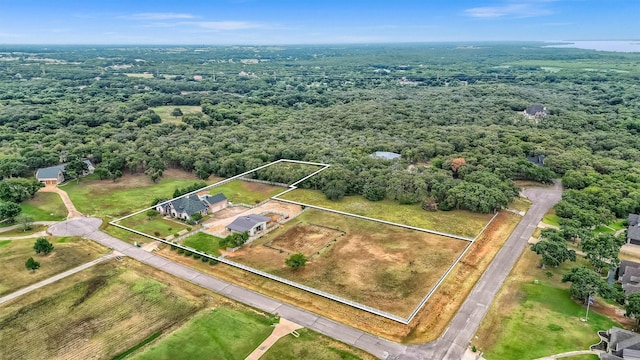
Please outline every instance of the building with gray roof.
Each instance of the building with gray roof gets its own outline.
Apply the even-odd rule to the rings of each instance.
[[[375,153],[371,154],[372,157],[377,158],[388,160],[393,160],[401,158],[401,154],[385,151],[376,151]]]
[[[61,183],[65,180],[64,174],[66,163],[58,165],[39,169],[36,172],[36,179],[46,185],[57,185]],[[82,161],[87,165],[88,171],[83,175],[85,176],[93,173],[95,169],[93,165],[90,161],[86,159]]]
[[[229,231],[242,233],[247,232],[249,236],[253,236],[259,232],[265,230],[267,222],[271,220],[271,218],[264,216],[255,214],[251,214],[246,216],[240,216],[238,217],[226,227]]]

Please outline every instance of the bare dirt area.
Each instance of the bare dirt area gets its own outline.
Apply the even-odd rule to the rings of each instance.
[[[431,234],[317,210],[308,210],[293,221],[229,256],[233,260],[287,279],[400,316],[408,316],[465,248],[468,242]],[[292,270],[284,262],[290,253],[262,245],[272,242],[279,243],[298,248],[307,247],[311,252],[308,263],[303,268]]]
[[[410,334],[406,340],[412,343],[421,343],[436,339],[443,331],[484,271],[491,262],[508,237],[515,228],[520,220],[520,216],[505,211],[501,211],[498,215],[479,237],[466,254],[433,295],[417,316]]]
[[[295,253],[301,253],[308,257],[318,252],[325,247],[332,241],[345,233],[331,228],[318,225],[300,223],[289,229],[269,242],[264,245],[278,251],[279,249],[290,254]]]
[[[298,205],[290,204],[274,200],[270,200],[264,204],[253,209],[241,206],[232,207],[228,207],[211,215],[211,219],[204,222],[205,232],[212,234],[216,234],[225,236],[227,232],[226,226],[235,220],[239,216],[245,216],[251,214],[277,214],[285,216],[287,218],[291,218],[302,212],[302,207]]]

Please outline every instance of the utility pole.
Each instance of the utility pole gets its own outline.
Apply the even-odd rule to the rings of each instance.
[[[588,314],[590,305],[594,302],[594,298],[592,297],[590,293],[589,292],[587,302],[587,306],[585,320],[586,321],[588,322]]]

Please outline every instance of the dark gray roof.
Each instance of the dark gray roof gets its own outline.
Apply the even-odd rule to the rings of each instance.
[[[600,353],[600,360],[625,360],[621,357],[619,357],[615,355],[606,353],[602,352],[604,353]]]
[[[636,214],[629,214],[628,220],[630,226],[636,226],[639,224],[640,220],[640,215]]]
[[[66,168],[66,163],[58,165],[44,168],[38,169],[36,173],[36,179],[44,179],[57,178],[59,173],[60,172],[64,172],[65,166]],[[82,161],[90,167],[94,165],[88,160],[86,159]]]
[[[634,349],[625,348],[623,351],[622,356],[623,354],[623,358],[631,357],[636,358],[640,358],[640,350]]]
[[[44,179],[57,178],[59,173],[64,171],[66,164],[60,164],[62,165],[53,166],[45,168],[41,168],[37,170],[36,174],[36,178],[39,179]]]
[[[197,195],[194,194],[187,197],[183,197],[176,199],[171,202],[175,210],[179,213],[185,213],[189,216],[207,209],[207,205],[203,201],[199,199]]]
[[[546,113],[546,110],[544,106],[539,104],[536,104],[529,107],[525,110],[526,113],[533,116],[539,113]]]
[[[628,261],[622,261],[618,273],[618,278],[626,295],[629,295],[633,293],[640,292],[640,264]]]
[[[624,349],[640,350],[640,335],[636,333],[624,329],[613,327],[609,330],[610,337],[609,342],[609,347],[611,352],[619,356]]]
[[[207,195],[203,197],[203,200],[207,202],[210,206],[228,199],[226,197],[223,193],[217,193],[219,194],[211,195]]]
[[[632,240],[640,241],[640,232],[639,215],[635,214],[630,214],[629,217],[629,225],[627,233],[628,238]]]
[[[241,216],[237,218],[231,223],[226,227],[233,231],[241,232],[245,232],[251,230],[255,226],[260,223],[269,221],[271,218],[264,216],[255,214],[251,214],[247,216]]]
[[[401,157],[401,154],[391,152],[383,151],[378,151],[371,155],[374,157],[382,158],[384,159],[391,160],[396,159]]]
[[[528,157],[526,159],[531,162],[537,165],[542,166],[544,163],[545,155],[538,155],[534,156]]]

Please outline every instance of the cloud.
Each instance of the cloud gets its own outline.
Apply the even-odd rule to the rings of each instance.
[[[544,4],[552,1],[534,1],[532,2],[527,2],[513,3],[497,6],[478,7],[466,9],[465,12],[468,16],[479,18],[494,18],[513,17],[517,18],[534,17],[548,15],[554,13]]]
[[[200,21],[196,22],[183,22],[179,24],[192,25],[208,30],[225,31],[239,30],[252,29],[264,28],[268,27],[264,24],[244,21]]]
[[[119,18],[134,20],[160,20],[181,19],[192,19],[197,17],[191,14],[181,13],[173,13],[169,12],[167,13],[140,13],[122,16]]]

